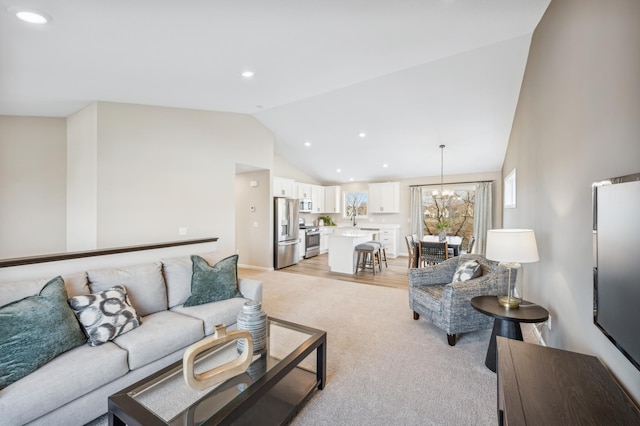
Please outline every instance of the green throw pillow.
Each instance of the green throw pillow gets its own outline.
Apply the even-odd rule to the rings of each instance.
[[[193,271],[191,285],[191,295],[184,303],[184,307],[194,306],[203,304],[242,296],[238,288],[237,275],[237,265],[238,255],[233,255],[219,261],[214,266],[210,266],[204,259],[196,255],[192,255]]]
[[[86,337],[67,301],[67,293],[63,279],[59,276],[49,281],[38,294],[8,304],[0,308],[0,389],[4,388],[33,372],[60,354],[82,344],[86,341]]]

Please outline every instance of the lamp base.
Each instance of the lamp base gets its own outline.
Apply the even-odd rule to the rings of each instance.
[[[498,300],[499,305],[504,307],[508,309],[518,309],[521,301],[520,299],[508,296],[500,296],[499,295]]]

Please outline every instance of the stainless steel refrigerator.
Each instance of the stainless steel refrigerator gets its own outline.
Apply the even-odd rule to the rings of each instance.
[[[299,257],[298,253],[299,237],[299,207],[297,199],[281,198],[278,197],[274,199],[274,216],[275,220],[274,229],[275,236],[274,241],[274,269],[278,269],[298,263]]]

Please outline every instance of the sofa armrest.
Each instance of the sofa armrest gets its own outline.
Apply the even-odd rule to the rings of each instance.
[[[243,296],[248,299],[258,301],[262,301],[262,288],[263,286],[261,281],[245,278],[239,278],[238,282],[239,284],[239,289]]]
[[[456,257],[441,263],[423,268],[409,268],[409,286],[414,287],[426,285],[440,285],[450,283],[452,279],[458,264],[458,258]]]

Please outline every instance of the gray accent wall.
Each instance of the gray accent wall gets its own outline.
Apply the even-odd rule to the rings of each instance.
[[[504,228],[533,228],[536,234],[540,258],[538,263],[525,265],[525,298],[545,306],[552,315],[551,330],[543,327],[543,337],[549,346],[595,355],[606,365],[636,401],[640,401],[640,373],[593,324],[592,302],[592,236],[591,183],[606,178],[640,172],[640,2],[625,0],[553,0],[534,34],[519,100],[502,172],[504,177],[515,168],[517,175],[517,208],[503,211]]]

